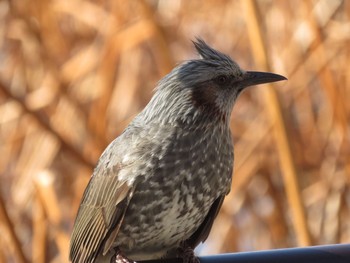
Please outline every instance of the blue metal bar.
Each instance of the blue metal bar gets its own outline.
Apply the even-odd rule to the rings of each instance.
[[[200,263],[350,263],[350,244],[339,244],[335,245],[313,246],[310,247],[294,248],[268,250],[264,251],[246,252],[227,254],[220,254],[216,255],[199,257]],[[182,263],[181,259],[173,258],[175,259],[152,260],[146,261],[141,261],[144,263]]]

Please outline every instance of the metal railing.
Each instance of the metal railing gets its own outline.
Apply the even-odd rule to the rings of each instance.
[[[200,263],[350,263],[350,244],[339,244],[335,245],[313,246],[310,247],[294,248],[268,250],[264,251],[246,252],[214,255],[210,256],[205,256],[199,257]],[[142,261],[142,263],[182,263],[182,259],[174,258],[172,259]]]

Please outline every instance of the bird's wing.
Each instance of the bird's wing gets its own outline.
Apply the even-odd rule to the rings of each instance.
[[[218,197],[214,202],[211,207],[206,217],[198,229],[192,235],[186,242],[190,247],[194,249],[198,244],[205,241],[209,235],[211,229],[214,221],[223,203],[225,196],[224,194]]]
[[[105,169],[97,167],[84,193],[75,223],[71,238],[70,247],[70,253],[69,257],[72,263],[82,263],[93,262],[100,251],[107,252],[112,244],[114,239],[117,234],[130,200],[134,191],[134,187],[126,181],[122,181],[118,179],[118,175],[122,167],[117,165],[111,168]]]

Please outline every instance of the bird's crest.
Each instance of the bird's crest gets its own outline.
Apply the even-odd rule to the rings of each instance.
[[[208,45],[205,41],[200,38],[196,38],[196,41],[192,41],[198,53],[201,58],[206,60],[221,61],[221,62],[224,61],[231,63],[232,63],[232,59],[228,56],[214,49]]]
[[[213,68],[215,68],[219,71],[215,73],[219,75],[222,74],[227,74],[240,75],[242,71],[236,62],[232,60],[229,56],[209,46],[205,41],[200,38],[196,38],[196,40],[192,41],[201,59],[198,61],[201,61],[210,66],[212,72]]]

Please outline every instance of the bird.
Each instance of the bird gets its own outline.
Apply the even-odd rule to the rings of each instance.
[[[227,55],[211,47],[202,38],[196,38],[193,43],[199,57],[179,63],[172,71],[159,81],[151,99],[142,111],[135,117],[121,134],[109,144],[100,157],[82,197],[70,239],[69,260],[74,263],[107,262],[119,262],[128,263],[136,261],[174,257],[182,258],[184,263],[192,263],[199,262],[194,252],[195,247],[206,240],[226,195],[230,192],[234,160],[234,151],[230,127],[232,109],[239,95],[249,86],[285,80],[284,76],[268,72],[246,71]]]

